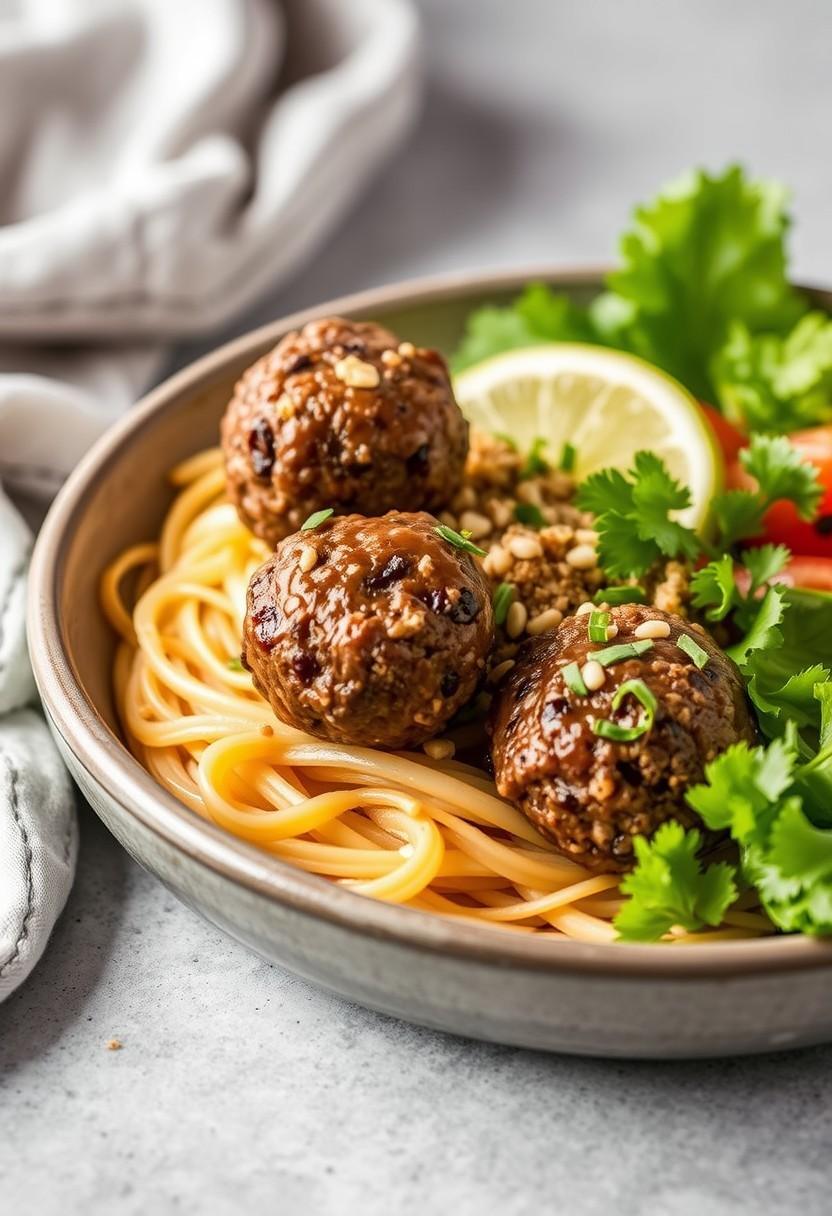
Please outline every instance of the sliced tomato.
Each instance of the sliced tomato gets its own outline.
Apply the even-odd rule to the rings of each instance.
[[[747,438],[736,428],[714,407],[700,400],[700,405],[703,411],[725,459],[726,467],[731,465],[737,458],[740,450],[747,445]]]
[[[832,592],[832,557],[794,556],[775,581],[790,586],[801,588]]]
[[[748,543],[772,542],[786,544],[794,554],[832,556],[832,427],[819,427],[796,432],[789,436],[790,441],[805,461],[814,465],[819,471],[820,481],[824,491],[815,520],[808,522],[800,518],[793,504],[783,501],[775,503],[765,515],[765,534]],[[737,459],[728,466],[726,478],[728,488],[753,489],[756,483],[744,470]]]

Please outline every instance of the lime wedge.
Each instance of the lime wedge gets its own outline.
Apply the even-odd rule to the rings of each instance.
[[[705,528],[712,496],[721,489],[723,474],[722,459],[697,401],[675,380],[634,355],[584,344],[556,343],[504,352],[467,369],[455,377],[454,388],[462,411],[476,429],[509,435],[521,450],[530,449],[535,440],[544,440],[547,459],[556,464],[566,442],[576,449],[574,472],[579,479],[602,467],[628,468],[636,451],[649,448],[660,456],[674,477],[691,490],[692,505],[678,516],[680,522],[699,530]]]

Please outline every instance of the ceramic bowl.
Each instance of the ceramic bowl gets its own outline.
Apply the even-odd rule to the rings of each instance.
[[[452,350],[471,307],[507,298],[532,276],[584,298],[600,285],[597,273],[552,273],[537,267],[517,273],[408,284],[349,297],[273,323],[203,358],[153,391],[99,442],[75,471],[53,505],[35,549],[30,583],[29,636],[35,676],[58,747],[90,804],[125,848],[190,906],[268,959],[374,1009],[442,1030],[510,1044],[564,1052],[627,1057],[685,1057],[754,1052],[808,1044],[832,1038],[832,944],[792,937],[685,946],[596,945],[518,937],[369,900],[276,860],[198,817],[157,784],[126,750],[119,737],[110,687],[114,640],[98,606],[97,587],[103,567],[126,545],[155,537],[171,496],[164,472],[175,462],[216,441],[218,422],[238,374],[289,330],[328,312],[380,321],[419,343]]]

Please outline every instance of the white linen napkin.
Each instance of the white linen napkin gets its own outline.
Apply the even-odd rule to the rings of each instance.
[[[71,885],[78,841],[70,786],[39,714],[25,708],[34,698],[24,639],[25,570],[32,538],[2,488],[46,501],[96,436],[147,387],[165,352],[158,343],[216,326],[295,269],[315,248],[409,125],[419,96],[418,25],[409,0],[25,0],[0,0],[0,425],[0,1001],[22,981],[40,956]]]

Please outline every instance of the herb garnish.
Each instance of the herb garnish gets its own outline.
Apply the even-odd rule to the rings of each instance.
[[[517,502],[514,508],[514,516],[517,521],[525,525],[536,528],[540,528],[544,526],[546,521],[540,509],[534,504],[522,502]]]
[[[566,440],[563,445],[561,452],[559,463],[560,470],[564,472],[571,473],[574,469],[577,453],[575,446]]]
[[[504,624],[507,616],[508,610],[515,597],[516,589],[514,584],[503,582],[495,589],[492,602],[493,606],[495,624],[499,626]]]
[[[689,634],[681,633],[678,637],[676,643],[677,647],[690,658],[699,669],[703,669],[709,660],[709,655]]]
[[[607,630],[612,618],[610,612],[594,610],[588,616],[588,637],[591,642],[607,642]]]
[[[611,702],[611,710],[617,710],[626,696],[632,695],[639,701],[644,711],[638,723],[632,727],[623,727],[617,723],[607,719],[595,720],[593,724],[593,730],[596,735],[616,742],[631,742],[651,731],[658,704],[655,696],[642,679],[632,679],[624,682],[619,686]]]
[[[652,640],[646,639],[614,645],[591,654],[591,658],[605,667],[626,659],[640,656],[655,646]]]
[[[535,437],[519,474],[521,479],[527,479],[546,474],[551,466],[542,454],[547,446],[547,440],[543,437]]]
[[[597,604],[607,603],[614,606],[632,603],[647,603],[647,595],[645,589],[638,585],[612,586],[603,588],[596,592],[592,601]]]
[[[301,531],[309,531],[317,528],[334,514],[334,508],[325,508],[311,514],[301,526]]]
[[[466,530],[458,532],[443,523],[434,527],[434,532],[449,543],[463,551],[482,557],[486,557],[486,552],[470,541],[471,532]]]
[[[581,670],[577,662],[571,662],[563,667],[562,672],[565,683],[570,690],[577,695],[584,696],[588,695],[588,690],[582,676]]]

